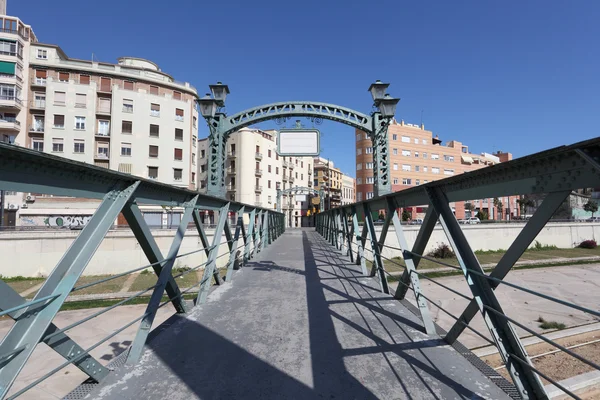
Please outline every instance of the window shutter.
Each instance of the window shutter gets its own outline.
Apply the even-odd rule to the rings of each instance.
[[[88,75],[80,75],[79,82],[81,84],[89,84],[90,82],[90,76]]]
[[[133,90],[134,88],[134,83],[131,81],[124,81],[124,89],[129,90]]]
[[[176,116],[183,116],[184,114],[184,110],[182,109],[176,109]]]
[[[174,151],[174,158],[177,160],[182,160],[183,152],[183,150],[178,148],[175,148]]]
[[[36,78],[46,78],[47,76],[47,70],[36,70]]]
[[[151,111],[160,111],[160,105],[158,104],[153,104],[152,102],[151,107]]]

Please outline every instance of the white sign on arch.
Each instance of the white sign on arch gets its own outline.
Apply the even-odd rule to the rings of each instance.
[[[318,156],[320,152],[320,144],[319,146],[320,132],[316,129],[282,129],[278,135],[278,147],[277,151],[280,156]]]

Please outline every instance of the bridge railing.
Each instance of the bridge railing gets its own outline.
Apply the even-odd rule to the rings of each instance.
[[[213,284],[220,285],[233,279],[234,272],[278,237],[284,230],[283,214],[254,206],[201,195],[196,192],[175,187],[6,144],[0,143],[0,190],[94,199],[102,200],[98,208],[31,299],[23,297],[6,282],[0,279],[0,317],[11,318],[15,322],[0,342],[0,398],[15,398],[44,381],[71,363],[90,377],[90,382],[99,382],[110,373],[109,369],[89,353],[116,335],[138,323],[137,333],[127,353],[126,363],[135,363],[141,355],[158,310],[171,303],[177,313],[186,313],[194,306],[205,302]],[[82,274],[106,235],[120,215],[124,217],[148,260],[147,264],[92,282],[78,283]],[[143,271],[156,275],[154,282],[67,326],[59,328],[52,322],[70,295]],[[78,345],[67,332],[120,306],[131,304],[147,304],[143,313],[86,348]],[[184,210],[167,253],[163,254],[143,216],[140,205],[179,207]],[[22,383],[11,389],[36,347],[43,342],[63,357],[64,362],[30,382]],[[180,251],[184,237],[189,232],[197,234],[201,245],[191,251]],[[174,269],[175,264],[185,258],[189,260],[200,252],[202,261],[188,269]],[[203,211],[215,212],[215,223],[210,237],[201,219]],[[183,291],[178,285],[178,279],[203,271],[200,278]],[[236,223],[231,225],[228,221],[232,212],[236,214]],[[13,265],[18,276],[19,265]]]
[[[520,315],[513,316],[511,307],[504,309],[497,294],[503,290],[518,291],[537,299],[536,306],[551,313],[566,308],[588,316],[592,322],[600,317],[597,303],[581,305],[574,298],[560,299],[560,282],[554,282],[549,293],[505,280],[509,272],[543,229],[553,215],[574,190],[600,187],[600,139],[594,139],[569,146],[564,146],[458,176],[441,180],[355,204],[343,206],[316,215],[316,228],[330,243],[361,267],[363,275],[377,278],[382,292],[392,294],[396,300],[404,301],[409,290],[415,294],[415,304],[422,321],[425,332],[432,335],[439,335],[460,351],[469,351],[457,341],[466,329],[495,347],[504,364],[495,370],[505,369],[513,383],[506,391],[514,397],[528,399],[548,399],[548,390],[561,391],[574,398],[579,398],[572,389],[535,364],[524,346],[520,336],[530,335],[578,361],[583,369],[600,371],[598,363],[574,347],[562,345],[531,325],[531,321],[524,321]],[[530,194],[545,194],[544,200],[491,271],[487,274],[478,259],[450,206],[450,202]],[[409,244],[397,211],[401,208],[427,205],[427,211],[413,244]],[[438,221],[455,256],[456,265],[425,254],[425,250]],[[416,270],[423,260],[436,264],[464,278],[462,287],[453,286],[437,272]],[[444,330],[432,318],[430,306],[433,306],[456,321]],[[448,290],[448,296],[436,299],[425,288],[424,281]],[[374,229],[373,212],[385,212],[385,220],[380,230]],[[449,312],[448,307],[459,301],[465,301],[464,311],[458,316]],[[385,249],[399,252],[399,258],[385,257]],[[487,331],[477,330],[473,322],[478,317]],[[386,243],[387,235],[394,235],[397,247]],[[396,291],[389,289],[390,280],[398,280]],[[503,381],[502,376],[491,370],[495,382]],[[392,275],[385,266],[397,268],[399,275]],[[544,380],[552,383],[554,387],[544,386]],[[537,322],[545,322],[541,316]]]

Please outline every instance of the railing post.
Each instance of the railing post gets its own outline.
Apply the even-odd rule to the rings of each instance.
[[[365,216],[365,224],[367,228],[369,235],[371,245],[371,249],[373,253],[373,267],[371,276],[373,276],[373,272],[378,271],[379,273],[380,286],[383,293],[389,294],[389,290],[388,283],[380,253],[380,248],[377,241],[377,238],[372,218],[370,207],[367,203],[363,203],[363,208]]]
[[[206,266],[203,275],[196,301],[196,304],[201,304],[205,302],[212,282],[212,277],[219,275],[218,270],[216,267],[216,261],[221,243],[222,236],[227,219],[227,216],[229,208],[229,203],[228,203],[219,210],[219,215],[218,222],[213,235],[213,242],[209,254]]]
[[[238,249],[238,243],[240,235],[241,230],[243,225],[243,216],[245,207],[242,207],[237,213],[237,219],[235,235],[232,241],[231,236],[230,230],[228,224],[225,224],[226,229],[227,227],[226,233],[230,233],[226,237],[228,241],[230,251],[230,255],[226,274],[225,278],[226,282],[231,282],[233,274],[234,266],[235,262],[237,258],[236,254]]]
[[[346,256],[347,254],[350,258],[350,262],[354,263],[354,255],[352,249],[352,244],[353,238],[352,240],[353,232],[348,223],[348,216],[345,209],[342,209],[343,226],[345,239],[345,242],[347,246]]]
[[[253,209],[250,213],[249,218],[249,223],[247,236],[245,238],[244,261],[244,263],[248,262],[252,255],[251,248],[251,244],[253,245],[254,232],[255,226],[255,218],[256,210]]]
[[[152,293],[143,318],[142,319],[135,338],[130,348],[126,362],[130,365],[136,363],[140,358],[149,333],[168,281],[171,276],[172,279],[172,268],[174,264],[185,234],[188,224],[192,221],[192,217],[198,197],[197,195],[186,207],[167,256],[166,261],[157,279],[157,284]]]
[[[518,336],[508,321],[495,313],[486,311],[487,306],[503,316],[504,312],[487,279],[479,274],[484,272],[451,210],[446,196],[439,187],[426,188],[432,205],[439,216],[442,227],[455,253],[468,285],[499,352],[522,398],[526,399],[535,398],[548,398],[543,386],[537,375],[530,369],[517,362],[513,362],[510,354],[514,354],[522,360],[531,362]]]
[[[3,339],[0,345],[0,354],[7,354],[21,347],[25,348],[12,357],[0,371],[0,399],[5,396],[19,373],[29,358],[77,281],[126,203],[130,201],[139,184],[139,180],[127,188],[123,186],[106,194],[97,210],[59,262],[35,296],[33,300],[49,296],[57,296],[52,300],[36,304],[29,307],[24,311],[31,313],[29,318],[18,319]]]
[[[262,210],[258,212],[258,213],[254,231],[254,255],[258,254],[261,250],[260,245],[260,238],[262,234],[262,222],[263,212]]]
[[[363,276],[367,276],[368,272],[367,271],[366,264],[364,256],[364,247],[366,240],[366,235],[367,229],[366,224],[363,224],[363,229],[361,234],[360,232],[358,222],[358,218],[357,209],[354,204],[351,208],[352,216],[352,220],[354,232],[356,236],[357,244],[357,250],[356,265],[361,265],[361,271]]]
[[[550,193],[546,197],[506,252],[492,271],[490,276],[497,279],[504,279],[511,269],[531,243],[543,228],[554,213],[561,205],[566,198],[570,195],[571,191],[566,189],[566,191]],[[444,339],[451,344],[456,341],[465,328],[475,316],[479,309],[476,301],[472,300],[457,321],[448,332]],[[494,281],[489,281],[493,290],[500,284]]]
[[[269,220],[270,216],[268,211],[264,211],[263,222],[263,227],[261,233],[262,234],[261,241],[261,250],[264,250],[267,246],[269,242]]]
[[[422,255],[426,247],[438,219],[437,214],[431,205],[428,208],[422,224],[416,239],[413,245],[412,251],[413,253]],[[410,274],[408,270],[405,270],[402,275],[399,282],[400,282],[395,293],[395,297],[400,300],[404,298],[408,290],[408,286],[411,282],[410,278]],[[420,256],[412,259],[416,271],[421,260]]]
[[[392,198],[388,198],[388,214],[391,218],[394,228],[399,246],[402,249],[407,271],[411,281],[417,303],[426,333],[430,335],[437,333],[432,319],[430,313],[426,299],[422,295],[422,290],[420,286],[420,281],[418,276],[415,272],[416,269],[411,254],[404,251],[408,250],[408,244],[404,234],[402,225],[396,211],[396,206],[394,201]]]

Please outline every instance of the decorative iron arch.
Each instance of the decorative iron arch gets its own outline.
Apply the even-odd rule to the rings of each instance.
[[[323,210],[324,208],[324,194],[323,190],[317,190],[312,188],[304,187],[300,187],[296,186],[291,188],[285,189],[283,190],[277,189],[277,197],[276,201],[277,207],[277,211],[280,212],[282,211],[282,195],[285,194],[299,193],[303,193],[307,192],[319,195],[320,201],[320,209]]]

